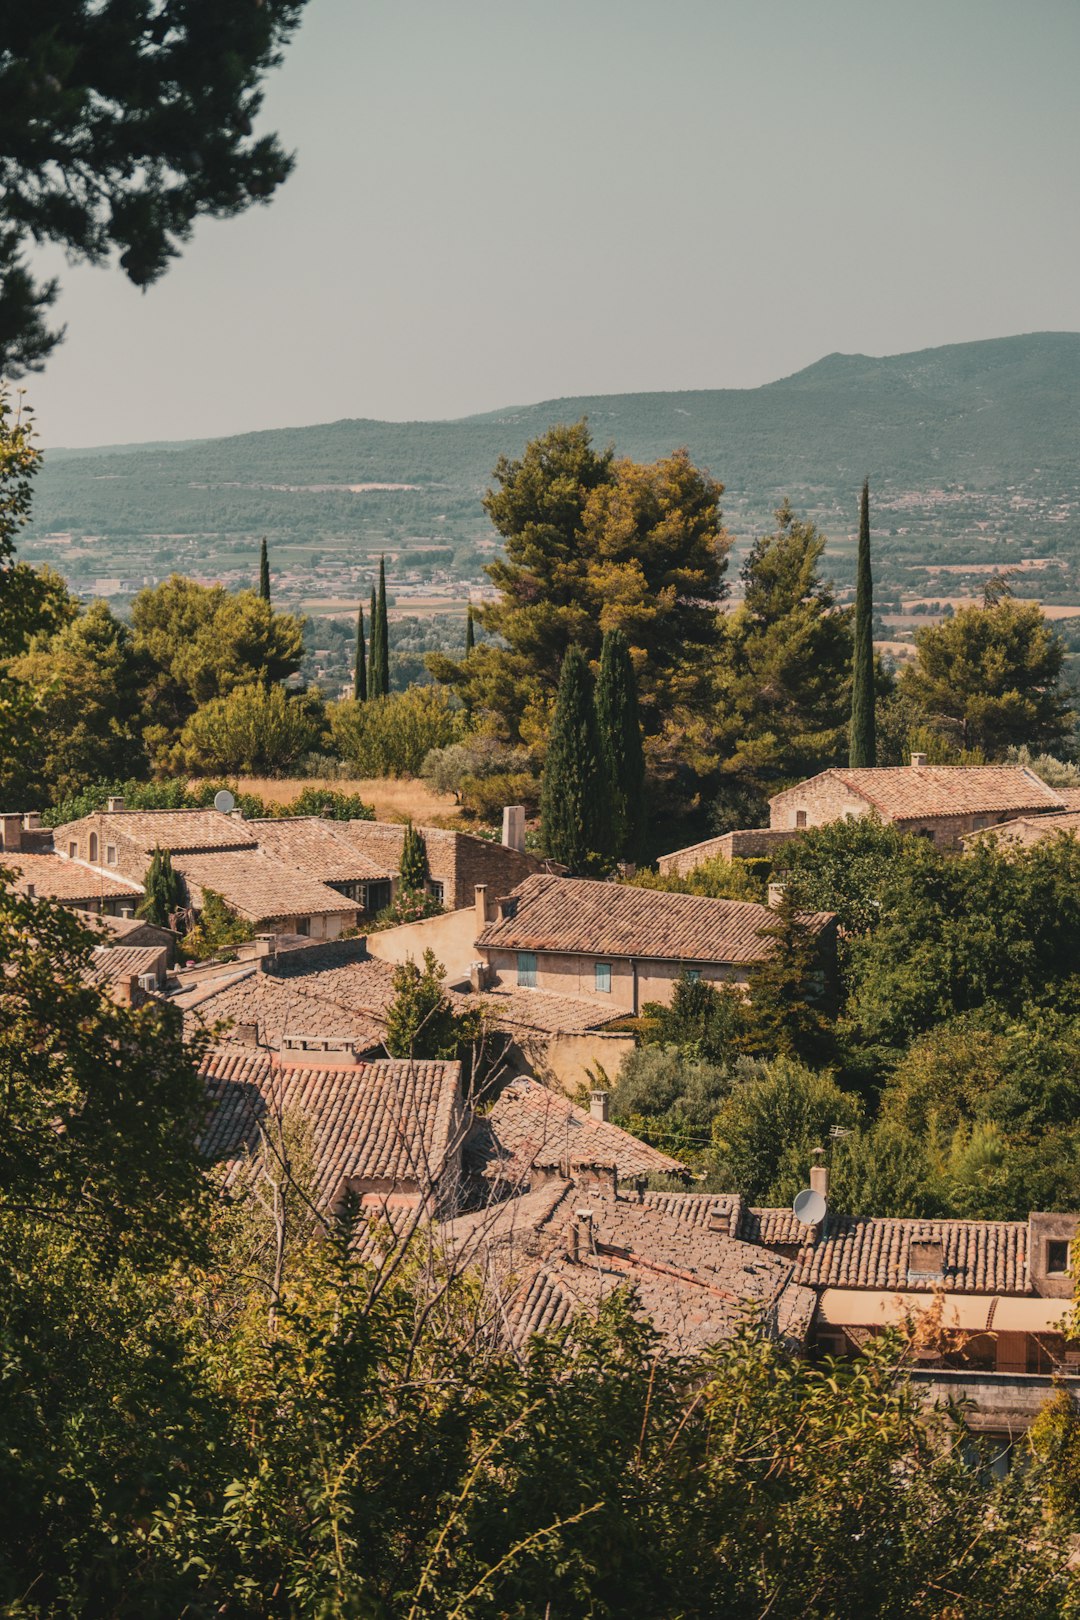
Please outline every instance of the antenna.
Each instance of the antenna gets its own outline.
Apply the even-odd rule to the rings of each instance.
[[[227,789],[222,789],[216,793],[213,801],[215,809],[221,813],[228,814],[235,808],[235,796]]]
[[[797,1220],[804,1226],[816,1226],[822,1223],[826,1215],[827,1205],[825,1197],[818,1191],[807,1189],[797,1195],[793,1204],[793,1212]]]

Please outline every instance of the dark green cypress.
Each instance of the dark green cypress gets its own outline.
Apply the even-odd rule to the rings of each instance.
[[[610,848],[610,816],[607,778],[598,729],[591,674],[582,648],[572,644],[564,657],[542,780],[540,809],[544,846],[549,857],[565,865],[574,876],[602,871]]]
[[[475,641],[474,621],[471,606],[467,609],[467,615],[465,637],[465,656],[467,659],[474,649]]]
[[[385,569],[385,559],[381,557],[380,562],[378,600],[378,654],[379,696],[385,696],[390,692],[389,664],[389,645]]]
[[[367,676],[363,610],[361,603],[358,607],[357,619],[354,670],[354,700],[365,701],[367,696]]]
[[[620,630],[604,634],[596,693],[596,706],[600,740],[607,773],[611,822],[611,851],[619,860],[634,861],[641,859],[645,830],[645,767],[635,674],[626,637]]]
[[[144,880],[144,898],[136,909],[138,917],[159,927],[167,927],[170,913],[176,910],[182,900],[182,890],[180,881],[172,866],[170,850],[155,847]]]
[[[378,626],[376,594],[374,584],[370,593],[367,692],[370,698],[378,697],[377,656],[377,642]]]
[[[267,543],[265,535],[260,543],[259,596],[269,603],[271,599],[270,582],[270,575],[268,557]]]
[[[872,635],[873,601],[870,547],[869,488],[867,478],[861,492],[854,630],[854,646],[849,761],[851,768],[876,765],[876,750],[874,656]]]
[[[418,896],[425,892],[429,876],[429,867],[426,842],[422,834],[410,820],[406,823],[399,873],[399,886],[403,895]]]

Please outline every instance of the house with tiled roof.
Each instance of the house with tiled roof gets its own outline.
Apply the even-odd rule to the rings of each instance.
[[[531,874],[549,869],[548,863],[524,851],[523,825],[504,817],[504,841],[500,843],[455,830],[423,826],[418,828],[426,845],[429,870],[428,890],[448,911],[473,906],[476,887],[483,884],[492,896],[506,894]],[[404,824],[359,820],[334,825],[359,853],[383,871],[386,880],[396,889],[405,833]],[[520,827],[520,834],[509,829]],[[391,896],[387,894],[385,904],[389,904]]]
[[[745,985],[754,967],[768,959],[774,947],[768,932],[777,919],[769,907],[755,903],[664,892],[593,880],[537,875],[527,879],[499,903],[497,916],[485,924],[476,941],[496,985],[543,989],[602,1003],[634,1016],[646,1002],[669,1002],[680,977],[687,974],[707,982]],[[819,940],[823,973],[831,974],[835,947],[835,920],[830,913],[805,914],[803,921]]]
[[[1026,815],[1050,814],[1067,808],[1061,794],[1025,765],[993,765],[977,767],[929,765],[925,755],[916,753],[908,766],[859,768],[832,768],[775,795],[770,801],[770,828],[790,832],[865,815],[874,815],[906,832],[924,835],[945,851],[958,849],[963,836]]]
[[[66,861],[82,863],[105,876],[141,887],[155,848],[167,849],[186,890],[189,907],[199,910],[207,888],[221,895],[230,909],[256,929],[333,939],[357,923],[358,904],[303,869],[277,858],[261,846],[258,838],[241,816],[207,809],[169,810],[127,810],[120,799],[110,799],[105,809],[54,828],[54,848]]]
[[[1054,837],[1080,838],[1080,809],[1068,809],[1059,813],[1053,812],[1043,815],[1030,815],[999,823],[990,830],[965,834],[961,842],[966,851],[972,849],[982,840],[991,839],[1003,849],[1021,850]]]
[[[28,897],[51,900],[62,906],[90,913],[112,914],[121,917],[132,917],[143,896],[142,883],[127,879],[118,873],[109,873],[76,859],[67,859],[57,854],[4,852],[0,856],[0,866],[13,874],[15,891]]]
[[[428,1214],[455,1207],[458,1193],[465,1119],[459,1062],[364,1059],[343,1043],[334,1050],[287,1048],[275,1053],[255,1047],[227,1046],[211,1050],[202,1065],[210,1110],[198,1145],[226,1196],[236,1197],[274,1165],[272,1144],[293,1129],[305,1132],[310,1154],[311,1193],[319,1209],[331,1213],[350,1192],[368,1210],[409,1209]]]

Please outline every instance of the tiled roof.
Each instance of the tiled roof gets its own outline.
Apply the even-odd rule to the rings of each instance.
[[[320,991],[318,974],[310,979],[260,972],[254,963],[237,975],[219,982],[194,987],[175,999],[183,1006],[188,1032],[227,1021],[235,1027],[257,1025],[259,1043],[277,1048],[285,1034],[343,1038],[355,1041],[362,1051],[381,1048],[384,1021],[371,1013],[348,1008]],[[383,1007],[383,973],[372,973],[371,1003]],[[227,1029],[221,1039],[242,1039],[250,1043],[250,1038],[237,1030],[234,1036]]]
[[[460,1146],[460,1065],[455,1062],[415,1062],[388,1060],[335,1069],[279,1066],[265,1052],[235,1047],[215,1049],[202,1066],[212,1110],[199,1147],[205,1158],[220,1167],[224,1190],[235,1191],[250,1177],[262,1130],[282,1118],[302,1118],[310,1133],[315,1191],[320,1205],[331,1206],[350,1181],[382,1181],[427,1190],[455,1166]]]
[[[1080,808],[1063,812],[1013,819],[983,830],[965,835],[962,842],[969,847],[981,840],[996,839],[1020,847],[1027,847],[1057,835],[1080,836]]]
[[[80,862],[56,855],[30,854],[21,852],[0,854],[0,866],[16,872],[15,889],[25,894],[28,883],[33,885],[37,896],[54,899],[62,903],[89,902],[96,900],[126,899],[135,903],[142,895],[142,887],[138,883],[109,875]]]
[[[488,924],[476,943],[481,947],[651,959],[743,964],[765,960],[772,950],[772,940],[762,937],[762,930],[776,923],[776,914],[764,905],[657,891],[590,880],[533,875],[517,887],[510,898],[517,901],[515,915]],[[818,932],[832,921],[830,914],[818,913],[803,917],[810,928]]]
[[[829,776],[847,786],[889,819],[901,820],[955,815],[1063,808],[1063,798],[1027,767],[998,765],[977,767],[928,765],[861,768],[835,768],[809,780],[813,783]],[[772,804],[782,803],[790,796],[798,797],[810,783],[803,783],[774,796]]]
[[[528,1183],[530,1167],[580,1163],[615,1165],[620,1178],[683,1172],[684,1165],[609,1122],[595,1120],[564,1095],[525,1077],[518,1077],[506,1086],[489,1113],[476,1119],[468,1150],[469,1163],[485,1178],[521,1187]]]
[[[149,855],[155,847],[167,848],[173,852],[254,848],[256,841],[244,820],[210,809],[150,810],[104,811],[97,814],[104,839],[118,834],[130,840]]]
[[[159,928],[138,917],[123,917],[86,911],[80,914],[80,919],[88,927],[112,935],[116,941],[122,941],[132,934],[145,933],[160,936],[160,944],[165,945],[175,937],[168,929]]]
[[[613,1197],[560,1179],[494,1207],[454,1220],[448,1227],[451,1245],[463,1259],[480,1264],[489,1279],[500,1275],[511,1283],[506,1315],[512,1338],[519,1344],[535,1333],[561,1327],[581,1308],[592,1309],[615,1288],[632,1286],[641,1310],[664,1336],[668,1350],[684,1353],[700,1350],[730,1334],[741,1320],[747,1303],[759,1306],[772,1330],[799,1339],[805,1336],[816,1300],[811,1291],[791,1287],[791,1262],[703,1226],[692,1233],[658,1207],[623,1195]],[[578,1232],[577,1259],[567,1241],[572,1225]]]
[[[165,946],[101,946],[94,950],[91,964],[84,976],[87,983],[99,985],[115,983],[152,972],[156,977],[162,965],[165,951]]]
[[[347,882],[388,879],[396,873],[398,867],[374,860],[339,829],[339,825],[317,817],[273,818],[250,819],[246,824],[256,837],[260,848],[282,862],[298,868],[323,883]]]
[[[221,894],[229,906],[241,916],[253,922],[278,917],[337,914],[355,916],[357,904],[316,880],[256,848],[174,854],[174,869],[199,890],[210,888]]]
[[[737,1194],[662,1193],[645,1193],[645,1198],[673,1218],[697,1229],[708,1223],[747,1242],[790,1249],[796,1267],[794,1280],[807,1286],[934,1291],[941,1279],[909,1273],[909,1252],[913,1242],[942,1242],[945,1287],[949,1292],[1021,1294],[1031,1292],[1027,1274],[1027,1223],[970,1220],[882,1219],[848,1217],[830,1210],[824,1235],[815,1243],[807,1242],[807,1232],[789,1208],[760,1209],[748,1207]]]
[[[565,995],[547,990],[501,986],[469,995],[467,1004],[486,1007],[496,1024],[548,1033],[584,1033],[595,1030],[626,1016],[625,1011],[584,997]]]

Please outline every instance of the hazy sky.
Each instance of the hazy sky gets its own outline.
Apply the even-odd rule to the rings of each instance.
[[[755,385],[789,373],[833,350],[887,353],[1023,331],[1080,328],[1080,96],[1080,4],[1072,0],[418,0],[309,0],[305,21],[267,95],[265,120],[297,154],[296,171],[270,204],[233,221],[202,223],[182,259],[144,296],[114,270],[61,268],[68,339],[31,389],[46,443],[76,445],[212,435],[359,415],[398,419],[455,415],[576,393]]]

